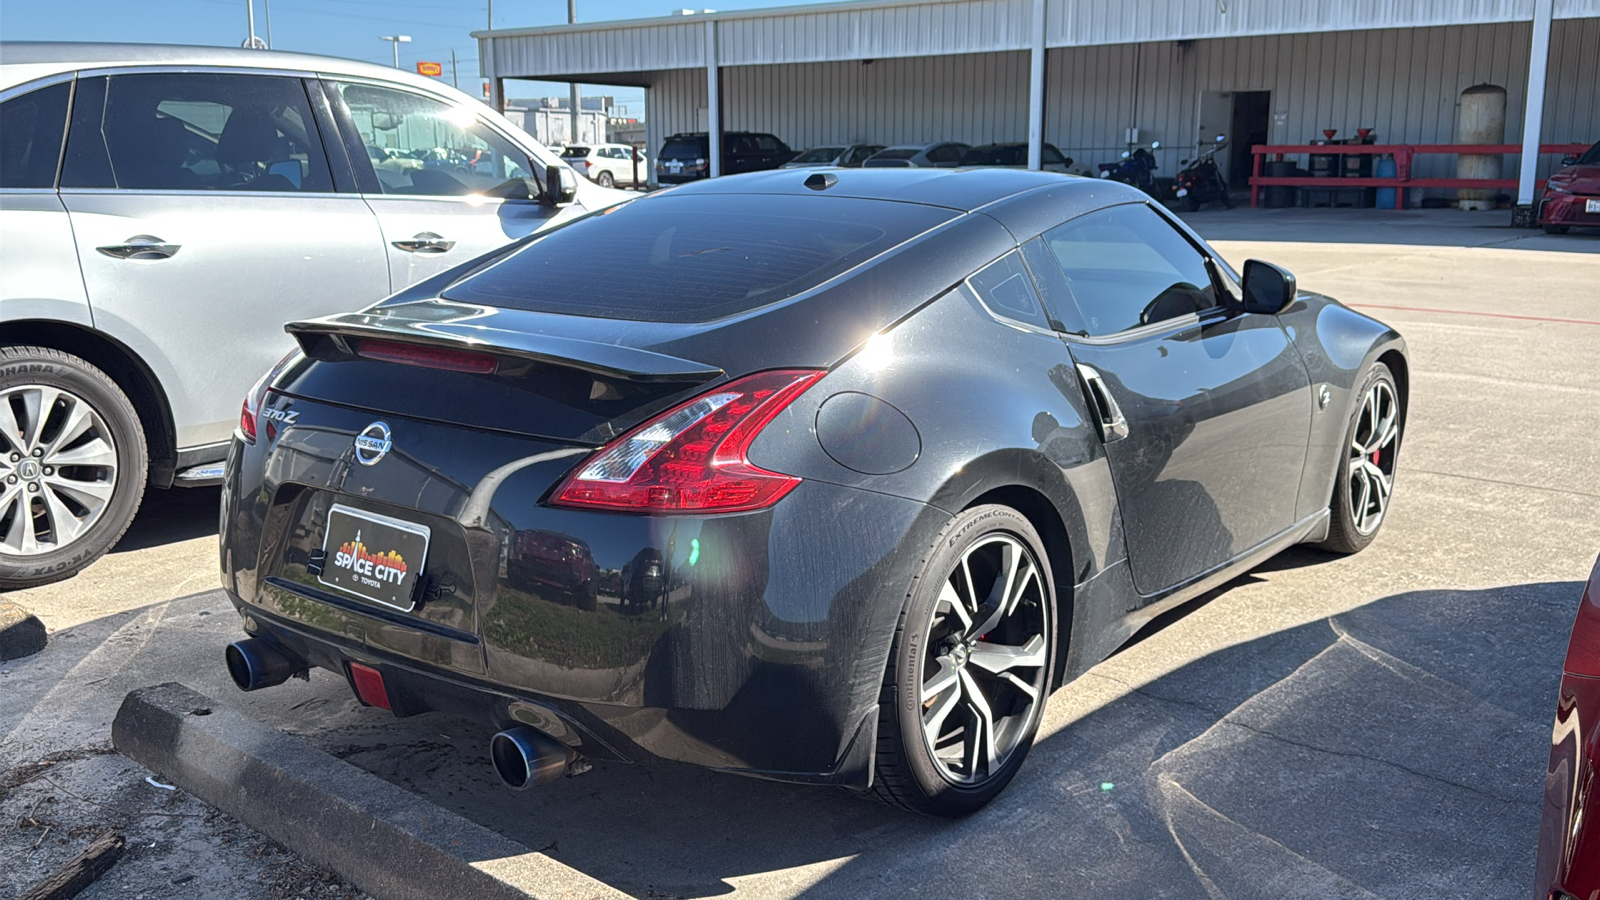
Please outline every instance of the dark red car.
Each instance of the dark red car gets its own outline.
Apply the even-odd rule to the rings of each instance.
[[[1538,222],[1549,234],[1564,234],[1572,227],[1600,227],[1600,142],[1597,142],[1580,156],[1568,162],[1565,167],[1549,179],[1540,205]]]
[[[1596,563],[1581,601],[1568,648],[1555,719],[1540,834],[1536,900],[1587,900],[1600,895],[1600,810],[1600,785],[1596,784],[1600,760],[1600,562]]]

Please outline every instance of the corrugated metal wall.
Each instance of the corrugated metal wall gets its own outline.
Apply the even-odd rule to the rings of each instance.
[[[1161,171],[1170,174],[1193,147],[1201,91],[1272,91],[1271,110],[1283,113],[1283,125],[1273,124],[1272,142],[1308,142],[1330,127],[1349,137],[1359,127],[1373,127],[1380,140],[1410,143],[1454,143],[1459,91],[1485,81],[1508,90],[1507,142],[1519,141],[1531,27],[1525,23],[1500,24],[1287,35],[1065,48],[1048,51],[1046,138],[1084,166],[1114,158],[1124,147],[1124,129],[1137,125],[1143,141],[1161,140]],[[1027,53],[1000,52],[947,56],[768,66],[731,66],[723,69],[724,128],[770,131],[795,147],[852,140],[886,143],[947,139],[974,142],[1027,139]],[[1600,138],[1600,18],[1556,21],[1553,31],[1544,134],[1545,142],[1586,142]],[[698,130],[706,96],[704,69],[653,74],[647,100],[652,148],[668,133]],[[1450,157],[1419,157],[1419,174],[1454,174]],[[1515,157],[1507,157],[1505,172],[1513,178]]]
[[[1026,49],[1030,45],[1033,0],[896,0],[699,16],[494,31],[496,67],[502,76],[531,78],[636,73],[705,65],[704,23],[708,18],[718,23],[718,58],[723,65],[750,65],[963,54]],[[1392,28],[1530,21],[1535,0],[1115,0],[1047,0],[1046,44],[1055,47]],[[1600,16],[1600,0],[1554,0],[1554,16],[1561,18]],[[489,59],[480,43],[480,59]]]

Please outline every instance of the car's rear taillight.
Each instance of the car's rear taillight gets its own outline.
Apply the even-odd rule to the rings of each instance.
[[[1600,677],[1600,561],[1597,561],[1581,600],[1571,634],[1565,667],[1567,673],[1580,676]]]
[[[763,427],[826,373],[814,370],[781,370],[758,373],[729,382],[664,412],[630,430],[587,459],[555,489],[551,502],[558,506],[652,513],[724,513],[749,511],[771,506],[792,490],[802,479],[761,469],[748,461],[748,449]]]
[[[242,405],[239,424],[240,435],[246,444],[254,444],[257,437],[259,413],[271,384],[277,377],[300,352],[297,348],[287,354],[255,383],[247,393]]]
[[[361,339],[355,342],[355,352],[360,357],[420,367],[475,374],[492,374],[498,369],[498,361],[495,355],[473,351],[465,351],[377,339]]]

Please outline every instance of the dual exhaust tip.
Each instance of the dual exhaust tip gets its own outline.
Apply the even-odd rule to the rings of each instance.
[[[499,732],[491,738],[490,756],[497,775],[507,787],[518,791],[553,782],[567,775],[587,768],[572,748],[552,737],[531,727],[517,726]],[[281,684],[289,678],[307,669],[307,663],[289,655],[274,645],[257,638],[249,638],[228,644],[224,653],[230,677],[241,690],[252,691]]]

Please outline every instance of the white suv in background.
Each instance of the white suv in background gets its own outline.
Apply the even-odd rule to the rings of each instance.
[[[564,148],[561,153],[562,158],[579,173],[603,187],[613,187],[617,185],[640,186],[648,181],[649,168],[645,152],[624,144],[573,144]]]
[[[246,392],[293,344],[283,323],[356,309],[551,225],[630,198],[589,183],[486,106],[430,79],[371,64],[282,52],[151,45],[0,43],[0,592],[68,577],[99,558],[127,529],[146,487],[217,483]]]

